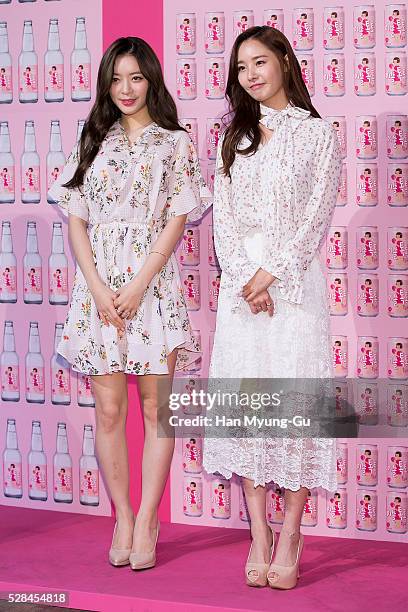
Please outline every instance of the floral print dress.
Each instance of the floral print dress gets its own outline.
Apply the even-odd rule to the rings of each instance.
[[[212,196],[203,179],[195,149],[187,133],[183,131],[170,131],[153,123],[146,127],[134,143],[130,144],[122,126],[118,120],[113,124],[105,138],[95,159],[87,171],[82,188],[68,189],[62,187],[73,175],[78,163],[78,148],[74,148],[63,171],[50,191],[65,215],[75,215],[88,222],[88,233],[95,264],[100,277],[113,291],[130,282],[140,270],[154,243],[168,221],[173,217],[189,213],[188,222],[198,220],[211,203]],[[152,280],[145,292],[139,307],[133,319],[125,320],[126,332],[121,339],[114,325],[102,325],[92,296],[81,270],[77,264],[70,304],[58,352],[70,362],[74,370],[91,375],[99,375],[122,371],[128,373],[139,375],[168,373],[167,356],[177,347],[186,349],[180,352],[176,369],[181,369],[196,359],[199,349],[192,333],[174,252],[163,268]]]

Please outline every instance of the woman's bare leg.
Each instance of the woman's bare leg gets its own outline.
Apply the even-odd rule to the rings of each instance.
[[[252,540],[252,549],[249,561],[256,563],[270,563],[270,548],[272,541],[272,535],[267,523],[266,516],[266,488],[261,486],[254,487],[254,481],[246,478],[242,478],[243,487],[250,519],[250,525]]]
[[[159,402],[169,394],[171,390],[177,354],[177,348],[167,357],[169,375],[147,375],[138,377],[138,381],[143,413],[145,432],[142,465],[142,496],[136,520],[133,541],[133,552],[144,553],[151,551],[155,543],[158,509],[168,476],[174,450],[174,431],[168,425],[166,436],[162,433],[158,438],[158,415],[160,415],[160,424],[166,424],[171,414],[167,401],[159,407]]]
[[[298,545],[301,519],[305,502],[307,498],[308,488],[302,487],[297,491],[285,490],[285,513],[284,520],[274,560],[276,564],[289,566],[295,564]]]
[[[121,549],[130,548],[132,542],[133,516],[129,494],[129,476],[128,453],[125,427],[128,407],[126,374],[119,372],[113,374],[92,376],[92,386],[95,399],[96,417],[96,431],[95,442],[97,458],[115,507],[116,517],[118,524],[114,546]]]

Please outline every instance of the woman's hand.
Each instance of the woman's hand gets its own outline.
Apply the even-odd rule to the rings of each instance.
[[[139,306],[146,288],[141,284],[139,280],[134,279],[129,283],[123,286],[115,292],[114,305],[117,310],[118,315],[123,319],[132,319],[135,315]]]
[[[119,330],[123,332],[125,331],[125,325],[123,321],[119,316],[115,308],[114,301],[116,295],[115,292],[102,282],[92,289],[92,295],[100,317],[104,325],[109,326],[110,322]]]
[[[261,268],[255,273],[255,274],[248,282],[243,288],[242,292],[242,296],[247,302],[252,301],[262,292],[266,290],[274,281],[276,277]]]
[[[274,303],[268,291],[265,289],[252,300],[248,301],[248,304],[253,314],[258,314],[261,312],[268,312],[269,317],[272,317],[274,313]]]

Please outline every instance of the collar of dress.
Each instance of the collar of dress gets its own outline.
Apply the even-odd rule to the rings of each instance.
[[[310,111],[304,109],[293,105],[290,103],[283,109],[279,110],[266,106],[261,103],[260,108],[261,117],[260,122],[262,124],[267,128],[272,130],[281,125],[286,125],[291,127],[292,131],[296,129],[300,122],[310,116]]]

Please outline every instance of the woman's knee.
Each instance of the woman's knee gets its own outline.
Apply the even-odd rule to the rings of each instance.
[[[125,425],[126,415],[126,408],[119,403],[113,402],[103,402],[96,405],[96,417],[98,426],[106,433],[110,433],[119,427],[123,427]]]

